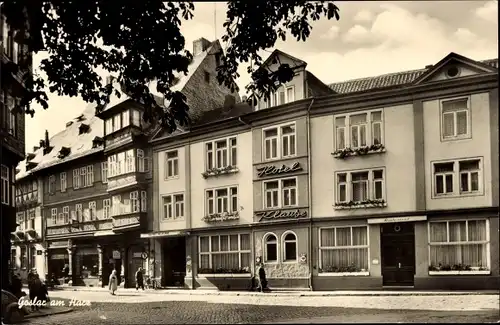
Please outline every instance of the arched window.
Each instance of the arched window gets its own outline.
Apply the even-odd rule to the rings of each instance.
[[[264,241],[265,245],[265,262],[277,262],[278,258],[278,244],[276,236],[273,234],[269,234],[265,237]]]
[[[295,234],[291,232],[287,233],[285,233],[283,237],[283,261],[288,262],[297,260],[297,239]]]

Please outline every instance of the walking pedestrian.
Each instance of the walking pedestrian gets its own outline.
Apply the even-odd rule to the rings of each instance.
[[[136,290],[139,290],[137,289],[142,288],[143,291],[144,289],[144,279],[142,270],[142,266],[141,268],[140,266],[135,274],[136,284]]]
[[[261,292],[263,292],[267,291],[267,282],[266,275],[263,262],[262,264],[261,262],[258,272],[259,280],[259,286],[258,290]]]
[[[113,270],[109,278],[109,289],[111,294],[114,295],[115,295],[115,291],[117,290],[118,284],[118,279],[116,274],[116,270]]]

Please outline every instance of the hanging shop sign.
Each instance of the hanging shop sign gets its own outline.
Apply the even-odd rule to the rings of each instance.
[[[266,211],[256,212],[255,214],[259,219],[259,221],[271,220],[280,219],[298,219],[307,218],[307,210],[302,210],[297,209],[297,210],[284,211],[280,210]]]
[[[274,175],[290,173],[298,171],[300,171],[304,168],[301,167],[299,162],[296,162],[292,164],[294,165],[289,166],[283,165],[279,167],[280,166],[274,166],[274,165],[257,168],[257,172],[259,177]]]
[[[116,250],[113,250],[112,254],[112,258],[115,259],[120,259],[121,257],[120,251]]]
[[[148,256],[147,252],[143,252],[141,255],[142,259],[146,260],[148,257]]]

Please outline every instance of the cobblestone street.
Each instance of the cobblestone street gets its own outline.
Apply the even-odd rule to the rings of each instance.
[[[121,292],[116,297],[103,292],[82,292],[60,291],[51,293],[51,299],[75,299],[91,301],[91,307],[74,307],[74,312],[33,319],[33,324],[63,324],[68,325],[88,323],[101,324],[131,324],[135,323],[150,324],[223,323],[279,323],[378,322],[496,322],[500,320],[498,295],[426,296],[382,296],[304,297],[299,295],[265,296],[184,295],[180,294],[154,294],[139,292]]]

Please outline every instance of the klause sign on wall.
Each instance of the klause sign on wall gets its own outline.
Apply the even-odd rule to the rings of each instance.
[[[281,174],[289,173],[297,171],[301,171],[302,169],[299,162],[295,162],[292,166],[289,166],[283,165],[280,167],[272,165],[273,166],[268,166],[257,168],[257,172],[259,177],[274,175]]]
[[[256,212],[255,214],[259,219],[259,221],[273,220],[278,219],[298,219],[307,218],[307,211],[305,210],[300,211],[302,210],[297,209],[297,210],[284,211],[280,210],[266,211]]]

